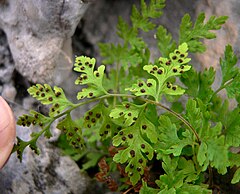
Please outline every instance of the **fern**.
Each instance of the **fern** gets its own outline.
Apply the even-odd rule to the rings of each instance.
[[[226,89],[229,98],[235,98],[239,103],[239,69],[236,65],[237,59],[230,45],[226,46],[224,57],[220,61],[222,73],[222,81],[220,86],[217,90],[213,90],[212,85],[215,80],[215,72],[213,68],[206,69],[201,72],[196,71],[194,66],[190,64],[189,52],[205,52],[205,45],[200,41],[204,38],[210,39],[215,37],[215,33],[211,30],[219,30],[226,20],[227,16],[213,17],[204,23],[205,15],[201,12],[194,25],[188,14],[183,17],[181,22],[178,41],[173,39],[171,34],[162,25],[158,26],[154,23],[154,19],[160,17],[165,4],[163,0],[151,0],[149,4],[141,0],[140,10],[133,6],[130,24],[119,18],[117,35],[123,40],[121,44],[99,44],[101,53],[104,58],[101,65],[96,68],[96,59],[85,56],[76,57],[74,70],[80,74],[74,84],[83,86],[77,94],[77,99],[82,101],[76,104],[68,100],[61,88],[38,84],[34,85],[28,89],[29,94],[45,105],[49,105],[49,114],[46,116],[34,111],[18,118],[18,125],[27,126],[39,126],[41,131],[33,132],[29,141],[24,141],[19,138],[14,148],[21,160],[24,149],[29,146],[38,154],[37,141],[42,134],[50,139],[51,135],[50,127],[53,122],[57,122],[57,126],[62,132],[60,143],[64,144],[68,143],[73,148],[65,147],[65,151],[76,158],[86,158],[86,163],[82,165],[85,170],[96,165],[99,160],[100,172],[96,174],[98,181],[106,182],[111,190],[117,190],[116,182],[110,175],[112,171],[119,171],[121,178],[119,190],[127,192],[131,190],[141,193],[157,193],[161,194],[178,193],[208,193],[212,192],[205,183],[209,181],[204,177],[205,173],[212,179],[212,167],[220,174],[227,174],[229,168],[238,167],[231,182],[234,184],[240,181],[240,161],[239,154],[232,153],[229,148],[240,146],[239,135],[240,130],[239,113],[239,105],[230,110],[228,99],[222,100],[218,93]],[[161,54],[155,61],[150,61],[150,51],[140,34],[155,29],[157,45]],[[90,103],[95,103],[80,119],[73,120],[70,112]],[[106,74],[105,69],[107,64],[115,66]],[[159,175],[157,179],[153,174],[156,170]],[[180,96],[185,96],[185,101],[180,101]],[[162,104],[163,99],[169,106]]]

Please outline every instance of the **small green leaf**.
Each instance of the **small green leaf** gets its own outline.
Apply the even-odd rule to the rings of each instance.
[[[203,72],[197,72],[196,70],[192,69],[189,71],[183,74],[180,78],[182,82],[186,87],[187,85],[186,94],[187,94],[192,97],[201,99],[202,101],[207,103],[210,99],[211,100],[213,94],[212,85],[215,79],[215,72],[214,68],[210,67],[209,69],[204,69]]]
[[[158,194],[159,190],[160,189],[156,189],[149,187],[148,187],[147,183],[144,181],[142,181],[142,186],[139,192],[139,194]]]
[[[128,90],[135,94],[137,96],[141,96],[148,95],[154,97],[156,100],[157,96],[157,94],[156,87],[157,89],[156,81],[153,79],[148,79],[147,82],[141,81],[140,80],[137,84],[133,84],[131,88],[126,88],[126,90]]]
[[[126,165],[125,171],[128,175],[133,185],[135,185],[139,180],[141,176],[144,172],[144,168],[146,167],[147,160],[151,160],[153,157],[153,153],[154,151],[150,143],[156,143],[158,136],[156,132],[155,127],[143,114],[138,115],[137,119],[135,119],[135,123],[128,126],[124,127],[119,131],[117,135],[113,137],[113,146],[120,146],[122,145],[124,149],[120,149],[116,155],[114,156],[113,160],[118,163],[127,163],[127,167]],[[115,118],[113,113],[113,117],[118,120],[118,115]],[[127,106],[130,110],[131,105]],[[116,112],[113,110],[114,113]]]
[[[33,126],[39,126],[43,129],[49,125],[49,123],[50,123],[55,119],[42,115],[44,114],[39,113],[35,111],[31,110],[30,113],[31,114],[25,114],[19,117],[17,121],[17,125],[23,126],[23,127],[27,126],[28,127],[32,125]]]
[[[227,92],[229,98],[233,98],[235,95],[239,95],[240,93],[239,89],[240,85],[240,80],[239,76],[240,74],[238,66],[237,68],[236,66],[238,59],[236,55],[235,56],[232,47],[229,45],[228,44],[225,48],[224,56],[225,57],[220,59],[220,64],[222,73],[222,77],[221,88],[226,88]]]
[[[159,119],[159,128],[158,126],[159,132],[159,138],[161,142],[156,148],[156,150],[159,155],[158,157],[161,158],[161,154],[171,154],[171,153],[175,156],[180,156],[183,148],[188,145],[192,145],[193,143],[192,136],[193,135],[188,132],[186,132],[182,134],[184,138],[180,139],[178,136],[178,132],[175,124],[172,123],[170,119],[166,116],[162,115]]]
[[[95,64],[96,60],[93,58],[86,57],[84,56],[79,56],[81,57],[76,57],[74,70],[78,72],[82,73],[77,79],[74,84],[78,84],[82,85],[87,84],[89,88],[85,88],[80,92],[77,94],[78,99],[82,99],[86,97],[90,98],[97,97],[104,94],[108,94],[107,93],[103,87],[103,81],[105,66],[103,65],[101,65],[98,69],[94,71]]]
[[[173,39],[172,41],[172,36],[169,32],[168,34],[166,28],[164,28],[164,27],[160,25],[157,29],[156,38],[158,42],[158,47],[162,55],[162,57],[168,57],[170,53],[174,51],[176,48],[176,43]]]
[[[71,107],[74,105],[74,104],[69,101],[66,97],[62,88],[56,86],[55,85],[53,90],[50,85],[46,84],[42,85],[41,84],[37,84],[33,86],[31,86],[28,90],[29,94],[33,97],[40,101],[41,103],[45,105],[52,104],[52,105],[49,110],[49,116],[52,117],[56,116],[58,114],[62,113],[66,108]]]
[[[72,119],[70,114],[67,114],[65,118],[61,121],[58,123],[57,128],[61,130],[66,134],[67,140],[68,140],[70,145],[72,145],[75,149],[79,149],[81,150],[85,148],[84,141],[82,134],[82,128],[81,124],[73,120]]]
[[[232,184],[235,184],[240,182],[240,168],[238,168],[234,174],[234,175],[231,181]]]
[[[191,18],[189,14],[185,14],[181,21],[179,37],[179,42],[180,44],[184,42],[188,44],[190,53],[191,52],[203,52],[206,50],[206,46],[199,40],[203,39],[201,38],[212,39],[216,37],[215,33],[214,33],[209,30],[216,30],[220,29],[223,24],[225,23],[228,18],[227,16],[219,16],[221,17],[211,16],[209,19],[205,24],[204,22],[205,18],[205,14],[201,12],[198,16],[194,25],[192,23]]]

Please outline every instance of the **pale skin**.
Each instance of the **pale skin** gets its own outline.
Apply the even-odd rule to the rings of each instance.
[[[0,96],[0,169],[4,166],[8,159],[10,155],[13,148],[16,135],[16,126],[14,117],[13,113],[11,109],[5,100]]]

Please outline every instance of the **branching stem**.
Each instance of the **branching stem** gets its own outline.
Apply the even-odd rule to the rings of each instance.
[[[107,94],[93,99],[76,104],[74,104],[71,108],[53,118],[57,119],[69,113],[76,108],[89,103],[104,99],[112,97],[122,97],[133,98],[131,99],[137,98],[140,100],[150,104],[153,104],[167,111],[180,120],[193,132],[196,138],[198,143],[202,142],[201,141],[199,136],[195,129],[194,129],[188,121],[179,114],[169,108],[158,102],[148,99],[146,99],[132,95],[126,94]]]
[[[232,79],[227,82],[223,85],[220,86],[212,95],[211,99],[222,90],[224,89],[233,82],[235,77],[232,78]],[[211,100],[210,99],[210,101],[211,101]]]

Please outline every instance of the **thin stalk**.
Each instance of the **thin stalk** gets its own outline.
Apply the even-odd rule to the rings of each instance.
[[[158,102],[153,101],[148,99],[144,99],[145,102],[150,102],[148,103],[154,104],[162,108],[170,113],[174,116],[176,117],[184,123],[194,134],[197,140],[197,142],[199,142],[200,144],[200,141],[201,143],[200,138],[197,132],[196,131],[187,120],[186,120],[179,114],[169,108]]]
[[[116,66],[116,72],[115,83],[114,90],[114,94],[117,94],[118,93],[119,79],[120,65],[119,61]],[[117,98],[116,96],[114,98],[113,105],[115,108],[116,104]]]
[[[212,96],[214,96],[220,92],[220,91],[224,89],[233,82],[235,77],[233,78],[229,81],[223,85],[218,88],[212,95],[211,99],[214,97]],[[210,101],[211,101],[212,100],[210,100]]]
[[[190,123],[179,114],[169,108],[158,102],[152,100],[141,98],[140,98],[136,96],[125,94],[107,94],[87,101],[76,104],[75,104],[69,109],[60,114],[53,118],[55,119],[59,118],[69,113],[76,108],[89,103],[104,99],[112,97],[123,97],[132,98],[136,98],[140,99],[140,100],[148,103],[153,104],[157,106],[162,108],[170,113],[174,116],[176,117],[184,123],[194,134],[198,142],[200,143],[201,141],[199,136],[195,129],[192,127]]]

